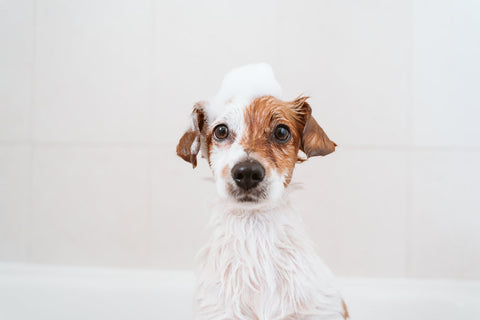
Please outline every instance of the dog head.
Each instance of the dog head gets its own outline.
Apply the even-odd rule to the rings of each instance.
[[[284,190],[290,183],[295,165],[299,161],[304,161],[298,156],[301,150],[308,158],[314,156],[324,156],[334,151],[336,144],[331,141],[313,117],[311,108],[307,101],[308,97],[301,96],[292,101],[284,101],[270,94],[260,94],[221,94],[222,99],[214,98],[212,103],[205,102],[196,104],[193,109],[191,128],[184,133],[177,146],[177,154],[195,167],[199,153],[206,158],[213,173],[220,196],[242,202],[276,201],[281,198]],[[227,80],[227,85],[222,85],[222,89],[229,86]],[[276,90],[263,90],[270,93]],[[255,77],[258,80],[266,77]],[[266,78],[272,78],[273,74]],[[271,73],[271,69],[266,70]]]

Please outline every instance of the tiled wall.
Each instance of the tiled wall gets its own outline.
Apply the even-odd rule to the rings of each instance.
[[[0,0],[0,261],[93,265],[192,268],[194,254],[208,236],[209,205],[215,193],[207,166],[203,161],[195,171],[174,155],[176,143],[186,125],[192,102],[214,95],[224,74],[232,67],[264,60],[272,64],[287,95],[309,94],[316,118],[340,148],[329,157],[313,159],[297,167],[296,178],[304,187],[293,195],[322,256],[337,274],[348,276],[480,278],[480,61],[480,3],[475,1],[436,0],[256,1],[56,0]]]

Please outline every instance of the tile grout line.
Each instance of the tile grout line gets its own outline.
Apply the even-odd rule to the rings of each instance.
[[[406,187],[407,191],[406,204],[406,215],[405,220],[406,244],[405,276],[408,277],[411,271],[412,247],[412,226],[413,204],[413,153],[416,149],[414,145],[413,132],[413,121],[415,102],[415,36],[415,21],[414,0],[410,1],[411,18],[410,43],[410,54],[409,54],[411,66],[410,72],[408,76],[408,85],[410,93],[409,106],[408,104],[407,112],[408,142],[411,147],[407,152],[406,164],[407,168]]]
[[[37,17],[37,0],[32,0],[32,32],[31,36],[32,46],[31,67],[30,70],[31,74],[30,85],[30,91],[29,120],[29,139],[28,143],[29,149],[29,176],[28,191],[29,197],[28,212],[28,216],[26,220],[28,233],[27,246],[27,261],[32,262],[33,258],[33,241],[32,234],[34,210],[34,197],[33,193],[34,175],[34,115],[35,93],[36,59],[37,47],[36,49]]]
[[[412,249],[412,240],[413,235],[412,233],[412,229],[413,203],[413,182],[414,178],[413,169],[413,150],[407,152],[406,164],[407,170],[406,185],[407,192],[406,201],[406,216],[405,220],[406,234],[406,260],[405,264],[406,268],[406,272],[405,276],[408,277],[411,271]]]
[[[150,93],[149,91],[150,99],[150,105],[149,109],[150,115],[149,119],[150,123],[150,135],[154,136],[154,127],[153,123],[154,115],[154,109],[156,105],[155,85],[156,75],[155,61],[156,53],[155,38],[156,22],[156,5],[155,0],[150,0],[151,35],[150,50]],[[147,173],[148,177],[147,181],[148,185],[147,190],[148,194],[147,196],[148,200],[147,211],[147,223],[148,237],[147,241],[148,247],[148,264],[153,267],[154,256],[153,247],[154,249],[153,238],[153,188],[153,153],[154,143],[150,143],[148,151],[148,164]]]
[[[153,265],[153,205],[153,151],[151,147],[148,150],[147,176],[147,218],[146,218],[148,234],[147,241],[147,264],[151,266]]]

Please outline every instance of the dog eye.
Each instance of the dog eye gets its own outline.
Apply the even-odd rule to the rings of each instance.
[[[226,125],[220,124],[215,127],[213,133],[214,137],[218,140],[223,140],[227,138],[228,137],[229,131]]]
[[[285,125],[279,125],[275,128],[274,132],[274,136],[276,140],[283,143],[284,142],[288,141],[291,136],[291,133],[289,128]]]

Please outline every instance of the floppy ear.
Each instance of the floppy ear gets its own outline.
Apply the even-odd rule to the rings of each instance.
[[[176,149],[177,155],[181,157],[184,160],[191,163],[194,169],[197,164],[197,154],[199,153],[202,141],[202,135],[204,135],[204,131],[206,126],[206,118],[203,103],[200,102],[194,105],[191,117],[192,117],[192,123],[191,128],[186,131],[180,139]]]
[[[306,101],[309,97],[302,97],[296,100],[301,106],[302,112],[305,118],[305,123],[302,136],[300,149],[307,155],[307,158],[315,156],[324,156],[334,151],[336,146],[337,146],[334,142],[330,140],[322,128],[321,128],[312,115],[312,110],[310,106]]]

